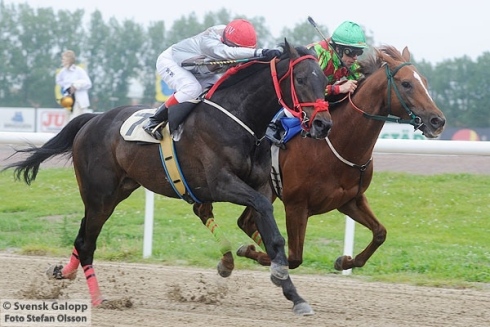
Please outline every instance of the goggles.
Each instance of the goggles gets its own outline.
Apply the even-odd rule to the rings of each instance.
[[[349,57],[353,58],[357,56],[361,56],[363,54],[363,50],[362,49],[354,48],[344,48],[343,51],[344,54]]]

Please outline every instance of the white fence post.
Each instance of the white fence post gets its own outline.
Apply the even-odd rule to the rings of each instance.
[[[348,216],[346,215],[345,233],[344,240],[344,255],[351,256],[352,258],[353,254],[354,241],[355,227],[355,221]],[[342,273],[344,275],[349,275],[352,273],[352,269],[347,269],[349,270],[343,270]]]
[[[151,257],[152,253],[152,237],[153,233],[154,213],[154,193],[145,188],[145,196],[146,200],[145,207],[144,232],[143,247],[143,258],[147,258]]]

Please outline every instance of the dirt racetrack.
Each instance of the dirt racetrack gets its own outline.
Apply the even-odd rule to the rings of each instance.
[[[354,276],[344,276],[292,275],[292,279],[301,295],[307,300],[315,311],[315,316],[297,317],[291,311],[292,304],[283,297],[281,290],[272,284],[267,270],[247,271],[236,271],[227,279],[220,277],[215,270],[196,269],[145,264],[95,262],[102,293],[117,304],[112,308],[93,308],[91,318],[93,326],[171,326],[175,327],[202,326],[264,326],[273,327],[277,326],[386,327],[462,326],[467,327],[479,327],[490,326],[490,290],[468,290],[420,287],[405,285],[368,282]],[[61,258],[20,256],[0,252],[0,299],[33,299],[46,298],[73,299],[87,298],[89,293],[81,269],[75,281],[53,281],[45,278],[44,271],[50,264],[67,263]]]
[[[258,268],[255,272],[237,270],[228,278],[219,277],[216,270],[198,269],[157,265],[96,262],[95,267],[103,295],[114,303],[113,308],[93,308],[92,313],[92,326],[170,326],[174,327],[201,326],[276,326],[387,327],[432,327],[436,326],[453,327],[461,326],[476,327],[490,326],[490,286],[481,290],[433,288],[404,285],[367,282],[355,276],[329,275],[305,275],[293,274],[292,278],[299,292],[310,304],[315,312],[315,316],[297,317],[291,312],[292,305],[272,283],[267,269]],[[44,270],[53,264],[66,264],[68,258],[32,257],[0,252],[0,299],[12,298],[17,299],[79,299],[88,297],[88,290],[81,269],[75,281],[53,281],[46,278]],[[374,159],[376,171],[393,171],[422,174],[457,173],[490,174],[489,157],[427,156],[377,154]],[[13,152],[8,146],[0,146],[0,168],[14,159],[4,160]],[[42,166],[71,166],[64,160],[55,159]]]

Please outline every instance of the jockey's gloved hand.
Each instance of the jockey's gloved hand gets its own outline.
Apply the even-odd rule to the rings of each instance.
[[[282,53],[282,51],[278,49],[262,49],[262,53],[261,54],[265,59],[270,61],[271,60],[275,57],[280,57],[280,56]]]

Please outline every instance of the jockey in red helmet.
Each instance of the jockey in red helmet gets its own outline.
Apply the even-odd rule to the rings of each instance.
[[[193,63],[197,61],[212,61],[242,59],[254,57],[263,57],[268,60],[280,56],[281,51],[276,49],[257,49],[257,37],[254,27],[249,21],[242,19],[236,19],[225,25],[219,25],[211,27],[200,33],[174,44],[160,54],[157,60],[156,69],[161,78],[169,87],[176,91],[158,109],[154,115],[150,117],[148,123],[144,126],[144,130],[155,138],[161,140],[162,136],[160,129],[165,126],[168,120],[168,107],[184,101],[196,99],[204,90],[216,82],[230,66],[226,65],[194,65],[182,67],[182,63]]]
[[[256,34],[255,30],[253,26],[249,21],[242,19],[236,19],[231,22],[226,26],[224,30],[222,39],[224,44],[231,46],[237,47],[256,48],[257,40]]]

